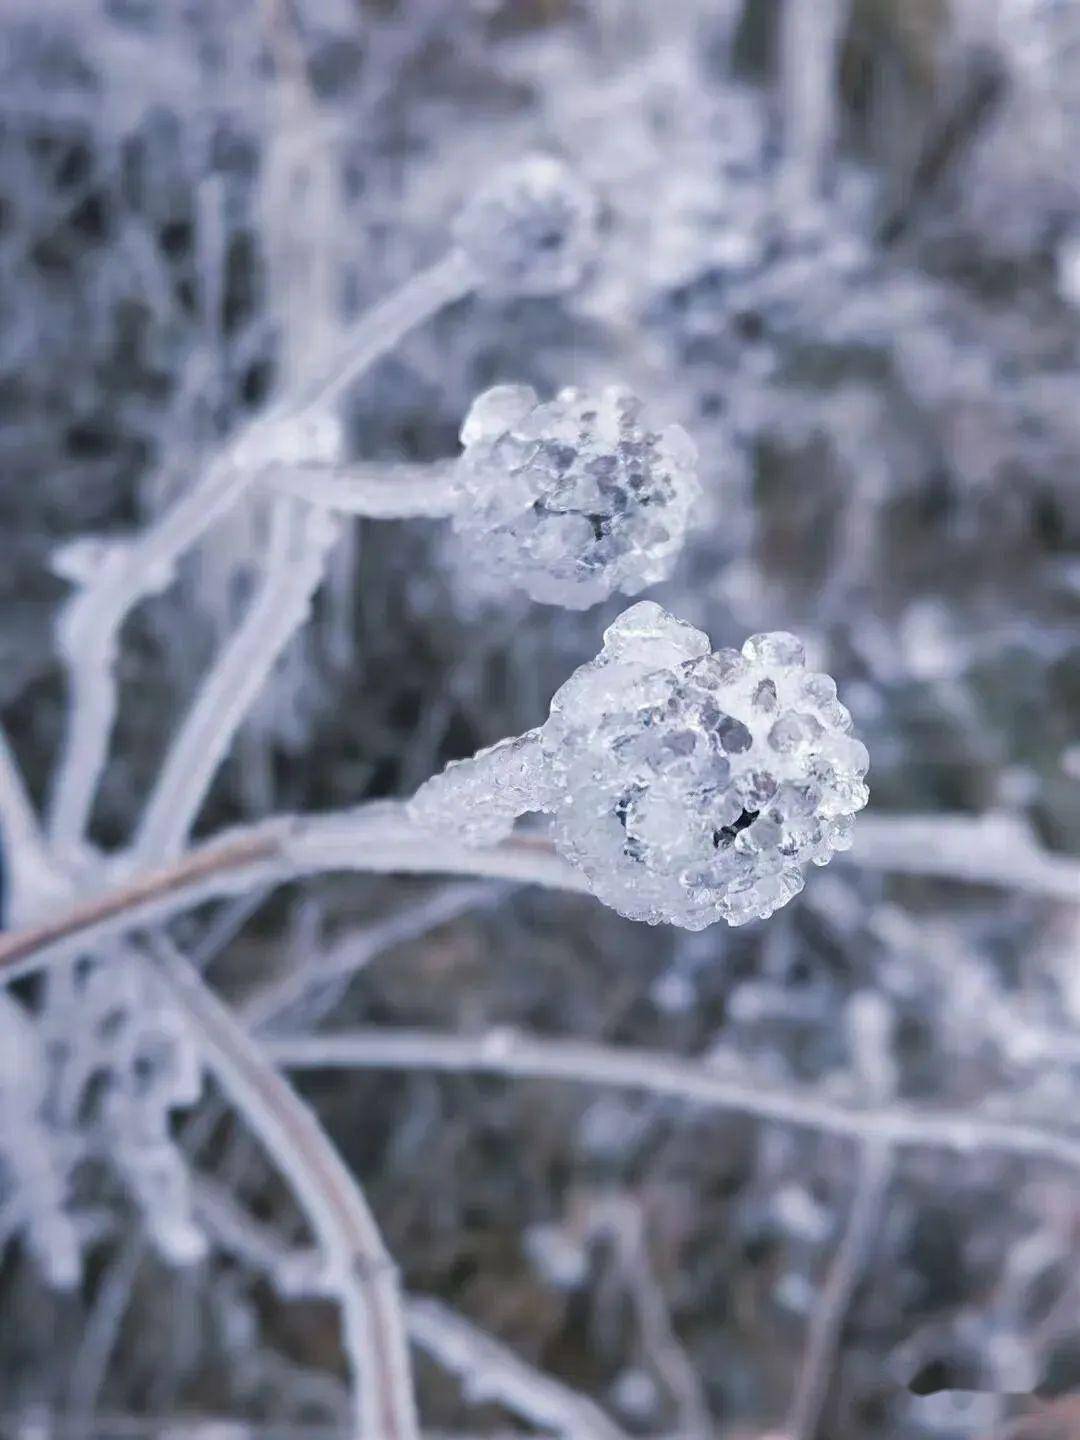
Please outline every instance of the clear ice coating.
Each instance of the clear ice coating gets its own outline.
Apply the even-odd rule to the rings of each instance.
[[[422,788],[412,803],[412,815],[422,825],[455,829],[467,843],[490,843],[509,831],[513,815],[530,809],[551,812],[555,846],[582,873],[596,897],[628,918],[698,930],[722,918],[734,926],[771,915],[803,889],[805,865],[826,865],[835,852],[850,848],[853,817],[867,802],[868,751],[850,732],[853,724],[830,676],[806,670],[802,643],[784,631],[752,636],[741,648],[711,652],[708,636],[647,601],[631,606],[607,631],[598,658],[579,668],[553,697],[549,719],[540,729],[449,768]]]
[[[544,404],[529,386],[498,386],[477,397],[460,432],[465,449],[457,467],[455,529],[477,548],[491,572],[524,589],[535,601],[585,609],[617,591],[631,595],[666,577],[682,545],[700,494],[695,446],[681,426],[654,431],[644,421],[641,404],[629,391],[612,386],[595,396],[569,387]]]
[[[454,226],[454,240],[474,266],[485,289],[503,295],[550,295],[564,292],[579,284],[596,251],[598,207],[593,193],[561,160],[537,153],[500,169],[483,184],[459,213]]]

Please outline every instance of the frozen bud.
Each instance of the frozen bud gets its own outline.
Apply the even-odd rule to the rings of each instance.
[[[454,239],[476,269],[483,288],[504,295],[549,295],[564,292],[578,284],[596,249],[597,205],[594,194],[560,161],[547,155],[534,155],[498,170],[474,195],[459,214],[454,227]]]
[[[412,816],[427,827],[457,833],[465,843],[487,843],[508,830],[513,816],[530,809],[552,813],[555,848],[583,874],[596,896],[628,918],[698,930],[722,918],[735,926],[773,913],[802,889],[807,864],[823,865],[851,843],[852,817],[867,803],[867,751],[848,732],[850,722],[827,676],[806,672],[799,643],[784,633],[752,637],[741,651],[710,652],[708,637],[647,601],[630,608],[608,629],[600,656],[577,670],[553,697],[549,719],[540,729],[455,766],[423,786],[412,804]]]
[[[553,777],[555,845],[585,873],[596,896],[629,918],[699,929],[721,918],[734,925],[770,915],[801,890],[807,863],[825,864],[836,850],[848,848],[851,816],[866,803],[867,753],[834,719],[835,689],[824,677],[806,673],[800,642],[785,633],[755,636],[738,651],[708,652],[707,638],[648,603],[629,609],[607,633],[601,654],[571,677],[552,700],[552,718],[540,733]]]
[[[597,396],[567,388],[546,404],[528,387],[499,386],[477,398],[462,427],[463,454],[456,470],[455,530],[474,543],[489,569],[541,602],[583,609],[618,591],[631,595],[667,576],[683,543],[700,491],[696,475],[697,456],[692,441],[678,425],[652,431],[644,420],[641,403],[623,388],[610,387]]]
[[[341,460],[345,447],[343,425],[336,414],[325,412],[305,413],[295,415],[268,415],[253,422],[249,428],[237,437],[232,450],[232,459],[238,466],[262,469],[270,466],[333,465]]]

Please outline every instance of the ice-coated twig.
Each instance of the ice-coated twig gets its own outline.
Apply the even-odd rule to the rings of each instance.
[[[168,753],[141,820],[134,844],[135,855],[145,863],[173,856],[183,847],[216,773],[248,711],[289,640],[307,619],[315,591],[322,580],[327,553],[337,534],[336,524],[321,511],[303,510],[288,500],[274,506],[266,566],[258,592],[243,620],[208,673]]]
[[[4,909],[7,918],[21,916],[26,908],[32,907],[35,898],[55,887],[53,872],[39,821],[5,730],[0,725],[0,847],[7,884]]]
[[[106,757],[118,700],[114,668],[118,634],[125,617],[141,600],[170,583],[176,562],[240,497],[254,477],[222,458],[158,520],[135,540],[109,548],[63,610],[57,638],[69,681],[69,728],[51,796],[49,830],[53,841],[64,848],[76,846],[83,836]]]
[[[420,1297],[405,1299],[406,1324],[412,1340],[446,1370],[461,1377],[466,1398],[475,1402],[494,1401],[548,1434],[555,1434],[566,1440],[627,1440],[623,1433],[593,1401],[528,1364],[508,1348],[446,1306],[432,1299]],[[285,1246],[274,1231],[238,1208],[230,1193],[202,1184],[198,1192],[201,1214],[206,1217],[217,1241],[225,1250],[266,1275],[279,1293],[290,1295],[322,1295],[326,1288],[309,1251]]]
[[[860,1156],[854,1193],[841,1242],[813,1310],[807,1341],[784,1433],[786,1440],[816,1440],[832,1371],[834,1367],[844,1319],[865,1264],[880,1215],[892,1168],[892,1155],[887,1143],[868,1141]]]
[[[533,1425],[552,1430],[564,1440],[626,1440],[625,1434],[593,1401],[534,1368],[497,1341],[434,1299],[414,1298],[407,1303],[407,1322],[412,1339],[442,1366],[461,1377],[467,1398],[477,1402],[494,1401],[510,1409]]]
[[[1012,1122],[961,1111],[918,1109],[900,1104],[857,1107],[805,1090],[798,1091],[729,1078],[701,1062],[656,1052],[537,1038],[504,1028],[473,1037],[450,1036],[431,1031],[362,1029],[328,1035],[267,1038],[263,1050],[278,1066],[300,1069],[411,1069],[499,1075],[629,1089],[840,1136],[866,1143],[941,1149],[963,1155],[987,1151],[1036,1157],[1080,1170],[1080,1138],[1043,1129],[1024,1121]]]
[[[851,0],[816,0],[810,5],[804,0],[783,0],[780,16],[780,85],[788,180],[794,202],[813,198],[821,185],[825,165],[836,150],[836,134],[838,126],[837,77],[840,47]]]
[[[71,1366],[67,1409],[75,1416],[88,1417],[92,1414],[129,1304],[137,1272],[145,1253],[145,1236],[137,1230],[129,1236],[100,1281],[93,1305],[87,1318]]]
[[[322,464],[276,465],[266,470],[265,481],[273,489],[337,513],[380,519],[442,517],[451,513],[455,504],[452,482],[458,461],[451,459],[422,463],[393,463],[379,466],[356,464],[335,466]]]
[[[871,814],[860,821],[857,853],[851,859],[867,868],[1009,889],[1080,904],[1080,865],[1075,858],[1051,853],[1041,847],[1029,825],[1017,817],[995,814],[974,817],[946,815],[876,816]]]
[[[136,540],[68,552],[64,572],[80,586],[62,613],[58,640],[71,688],[70,726],[52,792],[49,830],[54,841],[71,850],[82,840],[105,762],[118,699],[114,668],[117,639],[126,615],[146,596],[169,586],[177,560],[274,465],[326,461],[323,445],[333,431],[331,408],[344,391],[414,328],[479,286],[516,294],[555,294],[577,283],[594,249],[597,207],[591,195],[558,160],[535,155],[495,173],[461,210],[454,244],[444,257],[386,297],[356,323],[348,338],[315,377],[250,422],[210,463],[204,475]]]
[[[549,841],[537,834],[516,833],[488,848],[462,846],[455,836],[434,834],[411,821],[403,804],[380,802],[326,815],[277,817],[229,830],[162,867],[116,877],[115,885],[89,900],[58,910],[47,922],[0,934],[0,978],[8,982],[143,924],[162,923],[209,900],[266,889],[309,875],[330,872],[389,873],[470,876],[508,880],[577,893],[587,892],[585,878],[557,855]],[[954,816],[876,818],[868,856],[857,852],[852,860],[876,871],[933,875],[956,882],[1017,889],[1050,900],[1076,900],[1080,895],[1080,863],[1032,849],[1015,877],[1002,857],[990,853],[983,864],[979,846],[983,821]],[[936,826],[948,827],[958,840],[940,859],[933,858]]]
[[[329,982],[347,980],[388,949],[414,940],[480,906],[493,903],[499,893],[494,887],[476,884],[450,884],[429,897],[386,919],[378,920],[344,937],[335,944],[314,956],[309,964],[291,969],[257,989],[238,1009],[238,1018],[253,1031],[272,1023]],[[311,1016],[309,1005],[304,1013]]]
[[[237,895],[318,873],[437,874],[503,879],[570,891],[584,891],[584,884],[541,837],[526,834],[511,836],[500,846],[485,850],[463,848],[455,836],[435,837],[417,827],[400,803],[378,802],[320,816],[278,817],[227,832],[162,867],[125,876],[119,871],[116,885],[40,924],[19,931],[0,933],[0,977],[9,982],[46,964],[101,944],[105,939],[143,925],[159,924],[210,899]]]
[[[160,935],[146,942],[156,970],[187,1015],[202,1046],[206,1064],[278,1168],[303,1207],[322,1250],[328,1287],[340,1302],[344,1347],[353,1376],[358,1440],[416,1440],[419,1434],[397,1272],[362,1192],[316,1118],[182,954]]]

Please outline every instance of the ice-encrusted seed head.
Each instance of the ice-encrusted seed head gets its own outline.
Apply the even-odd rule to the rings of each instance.
[[[502,295],[542,296],[565,292],[579,283],[597,248],[597,202],[591,190],[562,162],[548,155],[533,155],[497,170],[477,191],[460,212],[454,224],[454,240],[474,266],[484,288]]]
[[[734,925],[770,915],[803,889],[805,864],[826,865],[834,852],[850,848],[852,817],[868,800],[866,748],[850,735],[851,719],[828,676],[806,671],[802,646],[795,637],[781,632],[751,637],[741,649],[711,652],[707,636],[646,601],[630,608],[608,629],[600,656],[574,673],[553,698],[550,717],[540,733],[551,776],[555,846],[584,873],[596,896],[628,918],[700,929],[721,918]]]
[[[656,432],[643,423],[641,404],[628,391],[612,386],[597,396],[567,388],[544,404],[529,386],[498,386],[476,398],[460,432],[465,449],[457,467],[455,529],[479,546],[491,571],[526,590],[535,601],[585,609],[617,591],[633,594],[665,577],[683,543],[700,491],[696,476],[697,454],[691,440],[678,425]]]

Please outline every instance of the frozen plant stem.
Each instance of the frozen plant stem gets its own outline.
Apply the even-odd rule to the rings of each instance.
[[[349,342],[320,377],[296,398],[283,400],[250,423],[210,464],[204,476],[134,542],[116,546],[68,604],[59,626],[59,647],[68,672],[70,692],[70,727],[53,789],[49,827],[52,840],[63,848],[77,848],[83,838],[105,762],[117,704],[115,665],[118,636],[126,616],[142,599],[170,584],[176,562],[262,475],[271,456],[256,464],[260,441],[283,422],[299,425],[332,404],[343,391],[411,330],[472,289],[476,278],[470,262],[456,249],[380,303],[359,321]]]
[[[208,674],[169,751],[138,830],[133,851],[141,863],[173,857],[183,847],[215,775],[247,713],[289,640],[308,619],[313,596],[323,577],[327,553],[338,532],[332,520],[320,511],[301,512],[291,501],[280,501],[274,506],[266,564],[260,588],[246,616]]]
[[[892,1169],[891,1153],[886,1143],[870,1141],[864,1146],[859,1163],[853,1199],[844,1234],[811,1318],[807,1343],[785,1432],[785,1440],[816,1440],[846,1314],[865,1264]]]
[[[325,1035],[266,1039],[263,1048],[269,1059],[284,1068],[423,1070],[497,1075],[628,1089],[852,1139],[864,1144],[936,1148],[962,1155],[985,1152],[1034,1156],[1080,1171],[1080,1140],[1021,1122],[998,1120],[970,1112],[921,1110],[899,1104],[861,1108],[841,1103],[830,1097],[739,1080],[714,1071],[707,1064],[659,1052],[535,1038],[523,1032],[497,1029],[478,1036],[451,1036],[428,1031],[368,1029]]]
[[[380,802],[318,816],[282,816],[230,830],[158,868],[118,875],[115,887],[54,914],[47,922],[0,934],[0,977],[9,982],[143,924],[163,922],[209,900],[269,888],[310,874],[336,872],[464,875],[509,880],[579,893],[587,890],[582,876],[557,856],[543,836],[520,832],[486,848],[463,846],[455,836],[438,836],[410,821],[402,804]],[[1021,851],[1001,850],[996,817],[879,817],[863,822],[873,840],[854,857],[869,869],[1011,888],[1040,899],[1080,901],[1080,864],[1042,851],[1028,837]]]
[[[315,464],[276,466],[267,471],[267,482],[273,489],[337,513],[377,519],[428,518],[444,517],[452,512],[455,502],[451,486],[456,459],[417,464],[357,465],[330,466]]]
[[[37,818],[5,730],[0,725],[0,846],[8,887],[4,908],[5,918],[22,915],[26,902],[32,903],[32,897],[40,892],[42,886],[50,887],[51,865]]]
[[[461,1377],[468,1397],[477,1400],[492,1400],[505,1406],[545,1433],[553,1432],[565,1440],[627,1440],[625,1435],[594,1402],[531,1367],[511,1351],[438,1302],[430,1299],[413,1299],[407,1305],[408,1328],[415,1342],[445,1368]]]
[[[353,1375],[357,1440],[418,1440],[419,1432],[413,1395],[401,1296],[396,1270],[363,1194],[315,1117],[181,953],[166,940],[158,936],[147,942],[154,966],[188,1019],[202,1046],[206,1065],[288,1182],[305,1211],[322,1250],[327,1290],[335,1295],[341,1307],[344,1349]]]

